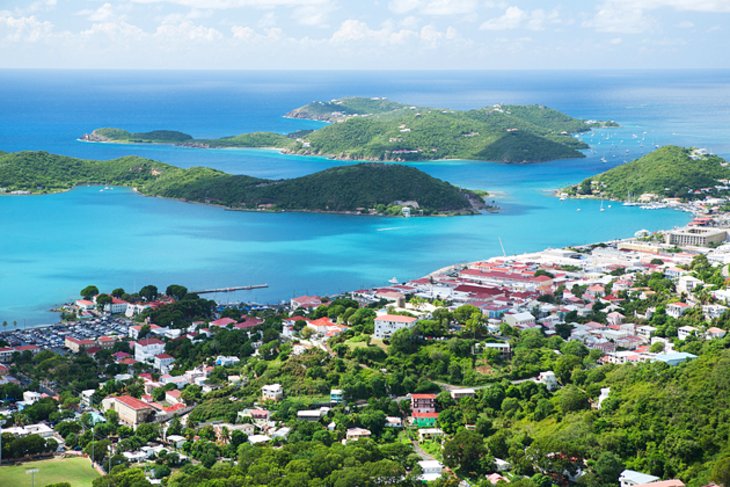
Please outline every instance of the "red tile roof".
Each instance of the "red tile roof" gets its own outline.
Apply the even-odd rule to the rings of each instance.
[[[119,396],[114,398],[119,402],[135,410],[151,409],[152,407],[151,405],[133,397],[128,395],[123,396]]]

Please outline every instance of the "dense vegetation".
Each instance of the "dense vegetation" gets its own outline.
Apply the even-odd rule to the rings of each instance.
[[[329,101],[315,101],[293,110],[285,115],[288,117],[331,122],[339,121],[352,116],[361,115],[369,115],[388,112],[407,107],[405,105],[382,98],[348,97]]]
[[[437,213],[471,213],[484,206],[482,200],[475,194],[431,177],[417,169],[398,165],[366,164],[333,168],[296,179],[272,181],[240,175],[231,175],[208,168],[183,169],[138,157],[127,157],[106,162],[77,159],[40,152],[22,152],[0,156],[0,186],[7,191],[21,190],[40,193],[69,189],[79,184],[95,184],[133,186],[143,194],[183,199],[188,201],[218,204],[233,208],[323,211],[366,211],[376,208],[381,213],[394,205],[400,210],[399,201],[416,201],[424,214]]]
[[[519,163],[583,157],[579,150],[588,147],[571,135],[589,130],[595,126],[607,126],[613,124],[579,120],[541,105],[518,106],[514,105],[498,105],[477,110],[459,111],[407,106],[380,98],[345,98],[326,102],[314,102],[289,112],[286,116],[336,122],[317,130],[285,135],[267,132],[259,132],[215,139],[195,139],[179,132],[159,131],[135,135],[120,129],[97,129],[85,138],[94,141],[173,143],[201,147],[275,147],[287,152],[320,155],[340,159],[392,161],[448,159],[484,160]]]
[[[730,169],[722,158],[714,155],[698,155],[691,149],[674,146],[664,146],[636,160],[614,168],[585,180],[579,184],[567,189],[570,193],[580,195],[590,195],[623,200],[629,197],[636,198],[645,193],[651,193],[661,197],[677,197],[691,199],[693,191],[705,188],[712,188],[718,184],[718,179],[730,179]]]
[[[181,143],[191,140],[192,136],[181,132],[168,130],[158,130],[147,132],[132,133],[122,129],[114,128],[102,128],[94,130],[88,137],[89,140],[104,141],[113,141],[118,142],[123,141],[131,143]]]

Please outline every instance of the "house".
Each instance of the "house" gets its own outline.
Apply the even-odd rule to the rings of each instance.
[[[434,481],[440,478],[442,474],[443,468],[442,464],[436,460],[422,460],[417,463],[421,467],[422,473],[418,479],[424,482],[429,482]]]
[[[455,389],[450,392],[451,398],[457,400],[466,397],[475,397],[476,393],[475,389],[469,388],[463,389]]]
[[[232,325],[237,323],[237,321],[233,319],[226,317],[224,317],[210,322],[208,326],[223,327],[227,327],[228,325]]]
[[[152,333],[161,327],[155,324],[150,324],[148,325],[135,325],[128,328],[128,333],[130,337],[135,340],[139,339],[139,335],[144,327],[147,326]]]
[[[92,311],[94,310],[96,306],[94,302],[90,300],[82,299],[80,299],[75,301],[75,305],[78,309],[79,311],[83,312],[87,312]]]
[[[161,340],[154,338],[146,338],[134,342],[134,346],[135,360],[142,362],[153,362],[155,355],[164,353],[165,344]]]
[[[699,330],[697,328],[690,326],[683,326],[678,328],[677,332],[677,336],[679,340],[685,340],[691,336],[695,336],[699,334]]]
[[[559,385],[555,373],[552,371],[546,371],[542,372],[538,375],[537,382],[541,384],[545,385],[548,391],[552,391],[558,388]]]
[[[307,310],[312,309],[319,307],[322,303],[321,298],[317,296],[299,296],[301,297],[292,298],[290,301],[290,306],[292,310],[303,309]]]
[[[684,275],[679,278],[676,287],[678,293],[690,294],[699,286],[704,286],[704,281],[688,275]]]
[[[644,485],[650,483],[660,480],[660,478],[655,476],[627,469],[622,472],[619,477],[619,481],[620,487],[635,487],[639,485]]]
[[[401,329],[413,327],[412,326],[416,323],[417,319],[413,317],[399,315],[385,314],[376,317],[374,321],[374,337],[381,339],[387,339],[391,337],[393,333]]]
[[[343,402],[344,398],[343,391],[340,389],[331,389],[330,396],[330,402],[334,404],[338,404],[342,402]]]
[[[172,405],[179,404],[185,404],[185,402],[181,396],[181,391],[177,389],[172,390],[165,391],[165,401]]]
[[[72,352],[75,353],[80,353],[83,349],[88,349],[96,345],[96,341],[92,339],[81,339],[71,336],[66,336],[64,340],[64,346]]]
[[[412,424],[419,428],[429,428],[434,427],[439,416],[437,412],[412,412]]]
[[[402,428],[403,424],[402,420],[400,417],[392,416],[386,416],[386,418],[385,427],[394,428]]]
[[[636,328],[637,335],[645,339],[651,339],[652,336],[656,333],[657,329],[658,328],[648,325],[644,325]]]
[[[722,338],[726,335],[726,331],[720,328],[716,327],[711,327],[706,330],[705,337],[708,339],[715,339]]]
[[[518,312],[520,313],[504,314],[504,322],[513,327],[520,328],[527,328],[535,326],[535,317],[531,313],[527,312]]]
[[[124,396],[110,397],[105,398],[102,402],[102,407],[104,411],[112,409],[117,412],[120,421],[134,428],[151,418],[155,412],[154,408],[149,404],[133,397],[125,394]]]
[[[162,353],[154,356],[153,362],[155,368],[163,373],[168,373],[172,365],[175,361],[174,357],[166,353]]]
[[[494,343],[487,343],[479,344],[478,346],[483,349],[488,350],[494,350],[498,351],[500,356],[504,358],[509,358],[511,354],[511,345],[507,342],[498,342]]]
[[[303,410],[297,411],[297,419],[307,421],[319,421],[326,416],[330,409],[331,408],[325,407],[320,407],[319,409],[307,410]]]
[[[609,325],[619,325],[623,324],[625,316],[622,314],[618,312],[615,311],[610,313],[605,317]]]
[[[436,411],[436,394],[411,394],[411,409],[412,413],[430,413]]]
[[[97,338],[96,345],[105,350],[113,348],[116,342],[119,337],[112,335],[105,335]]]
[[[677,479],[672,479],[668,480],[661,480],[653,482],[646,484],[641,484],[636,487],[685,487],[685,484],[681,480]]]
[[[240,359],[234,356],[218,356],[215,361],[215,366],[221,366],[226,367],[235,365],[239,363]]]
[[[418,430],[419,441],[423,442],[425,440],[431,439],[443,436],[445,432],[439,428],[423,428]]]
[[[178,435],[170,435],[166,437],[166,442],[172,447],[176,449],[181,449],[186,441],[187,441],[185,437]]]
[[[277,401],[283,399],[283,387],[279,384],[273,384],[269,385],[262,386],[262,398],[265,402],[266,400]]]
[[[666,309],[666,314],[674,318],[679,318],[687,311],[692,307],[689,304],[681,302],[674,302],[676,303],[667,304]]]
[[[363,428],[349,428],[346,432],[345,442],[356,441],[362,439],[366,439],[371,437],[371,431],[367,429]]]
[[[49,438],[53,436],[55,430],[43,423],[37,423],[23,426],[3,428],[2,431],[3,434],[10,434],[14,436],[20,436],[37,435],[43,438]]]
[[[112,297],[112,303],[104,305],[103,310],[108,313],[115,314],[125,314],[127,310],[129,303],[116,297]],[[94,299],[96,302],[96,297]]]
[[[685,352],[667,352],[665,353],[658,354],[654,357],[655,361],[660,361],[665,363],[671,366],[675,366],[680,364],[688,360],[692,360],[698,356]]]

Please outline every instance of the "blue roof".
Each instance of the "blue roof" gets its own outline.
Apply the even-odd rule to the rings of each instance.
[[[685,352],[670,352],[656,355],[656,360],[661,361],[670,365],[675,365],[682,362],[696,358],[698,357],[693,354]]]

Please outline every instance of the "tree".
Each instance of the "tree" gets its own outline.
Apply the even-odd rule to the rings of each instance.
[[[188,294],[188,290],[185,286],[174,284],[170,284],[166,289],[165,294],[176,299],[176,300],[180,300],[184,298]]]
[[[97,308],[101,311],[103,311],[104,307],[112,304],[112,298],[110,295],[104,294],[98,294],[96,298],[96,300]]]
[[[140,297],[141,297],[147,301],[153,301],[157,298],[159,293],[157,287],[153,285],[146,285],[140,289],[139,293]]]
[[[447,465],[453,468],[458,468],[465,473],[480,473],[481,469],[480,461],[488,454],[482,437],[479,433],[470,430],[462,429],[449,441],[444,445],[443,454],[444,460]]]
[[[722,487],[730,487],[730,457],[725,457],[717,461],[712,469],[711,478]]]
[[[90,300],[95,296],[99,294],[99,290],[97,286],[93,285],[88,285],[80,291],[80,296],[87,300]]]
[[[620,474],[624,469],[624,465],[620,457],[615,453],[608,451],[603,451],[595,462],[592,469],[599,482],[604,485],[615,485],[616,482]]]
[[[389,350],[391,354],[410,354],[415,352],[418,346],[416,338],[412,330],[404,328],[396,331],[391,337]]]
[[[113,297],[120,298],[126,294],[125,290],[122,288],[116,288],[110,293]]]

